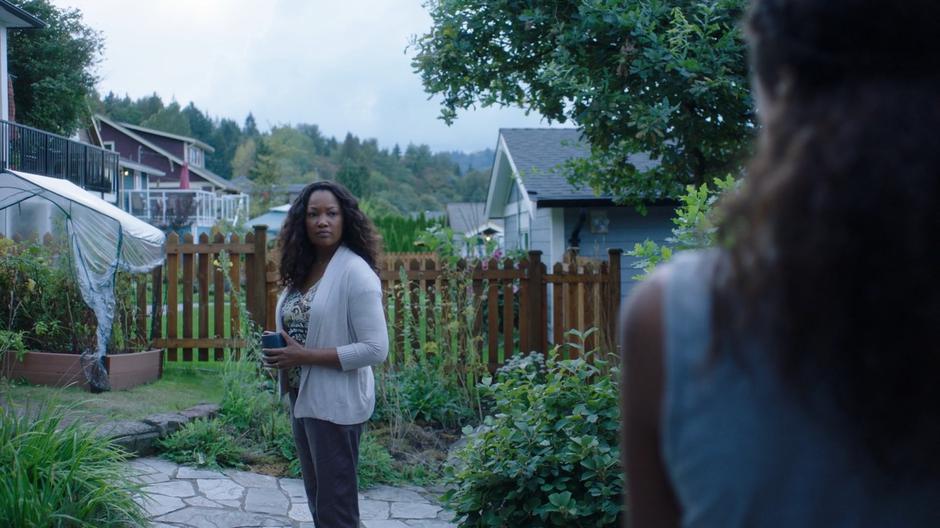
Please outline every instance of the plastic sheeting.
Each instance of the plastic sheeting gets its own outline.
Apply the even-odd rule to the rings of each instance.
[[[107,377],[92,376],[89,369],[104,373],[103,362],[111,332],[115,307],[114,285],[117,270],[135,273],[147,272],[165,261],[165,236],[162,231],[82,189],[69,181],[14,171],[5,171],[0,174],[0,211],[28,201],[46,200],[64,214],[75,274],[84,301],[94,312],[97,320],[95,362],[86,368],[86,375],[93,386],[106,390]]]

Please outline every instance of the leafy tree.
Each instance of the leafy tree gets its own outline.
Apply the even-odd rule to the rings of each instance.
[[[174,134],[186,136],[193,136],[187,116],[183,114],[178,103],[174,101],[143,121],[141,126]]]
[[[80,11],[73,8],[58,8],[48,0],[23,0],[16,3],[22,8],[46,23],[47,27],[37,30],[10,30],[8,47],[9,72],[12,77],[17,120],[27,125],[68,136],[79,126],[86,113],[86,98],[94,94],[94,88],[97,78],[93,71],[100,58],[103,48],[103,40],[99,32],[85,25]]]
[[[257,144],[256,139],[248,138],[238,145],[232,158],[231,165],[232,178],[248,177],[254,166],[256,156]]]
[[[471,170],[458,181],[457,190],[463,201],[480,202],[486,201],[490,177],[490,171]]]
[[[269,134],[264,137],[263,142],[270,149],[270,153],[278,168],[279,179],[277,184],[306,182],[316,178],[317,168],[317,158],[313,141],[309,136],[290,126],[281,126],[272,128]]]
[[[400,148],[382,149],[375,138],[362,139],[349,132],[340,144],[335,137],[325,137],[317,125],[276,126],[263,133],[258,131],[251,113],[246,121],[247,129],[255,132],[246,134],[232,119],[214,119],[193,103],[164,105],[156,94],[135,100],[110,93],[102,99],[89,102],[94,109],[118,120],[191,136],[206,142],[216,150],[205,158],[207,168],[224,177],[247,178],[252,179],[253,212],[261,212],[271,203],[283,199],[289,184],[310,182],[315,179],[336,179],[345,183],[359,197],[368,199],[374,209],[384,215],[398,215],[415,211],[442,210],[449,201],[484,200],[489,175],[472,171],[462,176],[457,166],[482,153],[464,154],[459,152],[433,153],[427,145],[410,145],[404,155]]]
[[[434,23],[430,31],[412,42],[416,52],[412,63],[429,94],[442,96],[442,119],[451,124],[459,111],[476,105],[517,105],[558,122],[574,121],[591,144],[592,156],[571,166],[574,180],[588,182],[595,190],[610,193],[624,202],[680,194],[685,184],[698,184],[736,170],[748,147],[755,125],[742,35],[738,25],[746,0],[527,0],[430,0],[426,3]],[[630,153],[648,152],[662,163],[642,173],[628,161]]]
[[[272,185],[276,184],[278,180],[276,159],[268,141],[266,141],[262,138],[256,142],[255,161],[247,176],[257,184],[264,185]]]

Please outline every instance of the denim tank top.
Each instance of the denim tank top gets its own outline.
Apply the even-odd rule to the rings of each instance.
[[[667,472],[682,512],[682,527],[830,527],[940,527],[940,481],[916,484],[887,478],[875,471],[848,425],[841,422],[831,405],[808,405],[796,399],[795,393],[811,394],[822,392],[811,387],[794,388],[780,380],[757,341],[732,354],[711,352],[711,289],[719,251],[679,253],[667,267],[664,297],[664,390],[661,447]]]

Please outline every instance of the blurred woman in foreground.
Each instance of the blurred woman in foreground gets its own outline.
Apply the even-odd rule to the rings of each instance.
[[[741,192],[723,210],[720,250],[679,255],[634,291],[622,313],[620,337],[625,357],[624,406],[629,515],[634,526],[779,526],[783,527],[940,526],[940,329],[940,59],[933,41],[940,16],[940,1],[920,0],[892,3],[865,0],[754,0],[747,22],[756,97],[762,126],[757,156],[751,163]]]

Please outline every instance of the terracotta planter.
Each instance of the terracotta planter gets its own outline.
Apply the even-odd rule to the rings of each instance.
[[[88,385],[81,368],[79,354],[70,354],[29,351],[25,353],[22,361],[17,361],[14,353],[4,354],[3,372],[12,379],[24,379],[33,384],[55,386],[77,385],[87,389]],[[105,363],[108,370],[112,390],[126,389],[157,380],[162,376],[163,352],[162,348],[139,352],[106,356]]]

